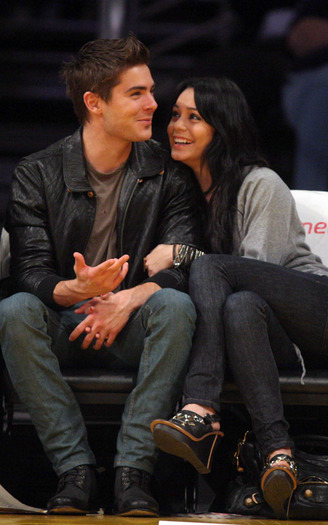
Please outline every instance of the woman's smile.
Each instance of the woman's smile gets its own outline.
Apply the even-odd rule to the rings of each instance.
[[[196,108],[193,88],[187,88],[179,96],[173,108],[171,120],[168,126],[168,134],[170,142],[172,158],[182,162],[191,168],[195,172],[196,176],[200,175],[203,154],[205,149],[211,141],[214,135],[214,128],[203,119]]]

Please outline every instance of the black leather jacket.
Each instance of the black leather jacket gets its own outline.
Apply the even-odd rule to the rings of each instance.
[[[97,197],[87,180],[82,150],[81,129],[43,150],[24,158],[15,170],[6,226],[11,236],[11,272],[16,290],[33,293],[48,305],[53,306],[53,289],[59,281],[76,277],[73,270],[75,250],[84,254],[91,232],[95,215]],[[172,161],[154,140],[133,144],[132,150],[119,199],[117,215],[117,250],[119,256],[125,253],[130,255],[129,270],[124,282],[124,287],[129,288],[146,281],[156,282],[162,287],[185,289],[186,281],[184,271],[173,269],[163,270],[148,280],[143,268],[143,258],[158,244],[182,243],[201,247],[200,221],[195,200],[195,187],[190,174],[180,165]]]

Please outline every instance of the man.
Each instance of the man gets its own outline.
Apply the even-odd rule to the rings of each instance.
[[[95,458],[88,444],[85,426],[76,400],[61,375],[60,366],[110,366],[119,359],[138,369],[137,385],[127,401],[117,442],[115,494],[117,512],[122,515],[158,515],[158,505],[150,491],[150,479],[157,456],[149,427],[151,420],[170,414],[181,392],[195,321],[195,312],[189,296],[184,293],[185,275],[181,269],[169,268],[148,277],[142,260],[158,244],[179,244],[198,245],[197,217],[189,177],[175,165],[151,138],[153,114],[157,106],[154,97],[154,83],[148,66],[149,52],[132,34],[123,39],[113,40],[101,39],[84,44],[75,59],[64,65],[63,74],[76,113],[83,126],[76,133],[22,160],[15,171],[7,220],[11,243],[11,273],[18,292],[0,303],[0,344],[14,386],[30,414],[44,448],[59,478],[57,494],[48,501],[48,511],[52,513],[85,513],[93,507],[96,491],[94,470]]]

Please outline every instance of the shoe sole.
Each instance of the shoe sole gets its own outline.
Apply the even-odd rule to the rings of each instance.
[[[200,474],[206,474],[210,472],[213,455],[216,445],[223,436],[222,431],[214,431],[205,435],[200,438],[196,438],[189,433],[182,429],[177,429],[175,425],[165,420],[154,420],[151,425],[151,429],[156,445],[165,452],[182,458],[188,461]],[[209,450],[207,458],[200,459],[201,453],[201,449],[206,442]],[[190,446],[190,440],[193,447]]]
[[[278,468],[269,472],[268,475],[263,478],[261,483],[263,495],[266,502],[274,512],[277,518],[287,519],[287,510],[284,505],[291,495],[296,487],[296,480],[284,469]]]
[[[158,517],[159,515],[157,512],[145,509],[131,509],[124,512],[117,513],[116,515],[119,516],[128,516],[143,517],[141,516],[148,517]]]
[[[72,507],[60,507],[56,508],[53,508],[47,511],[48,514],[70,514],[74,515],[74,514],[78,515],[91,513],[93,511],[89,510],[85,510],[79,509]]]

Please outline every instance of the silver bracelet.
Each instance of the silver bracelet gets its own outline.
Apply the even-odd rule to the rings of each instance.
[[[173,252],[174,256],[173,261],[173,268],[186,267],[192,264],[190,263],[201,256],[205,255],[205,252],[191,246],[183,244],[181,244],[179,248],[177,255],[176,252],[176,245],[174,245]]]

